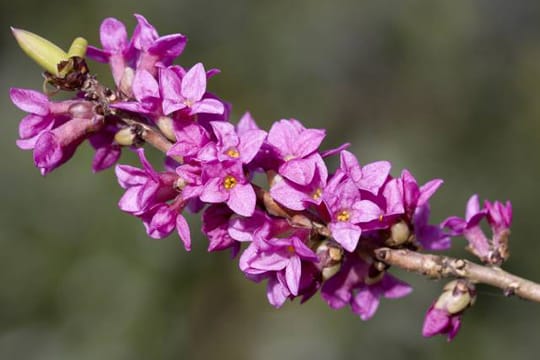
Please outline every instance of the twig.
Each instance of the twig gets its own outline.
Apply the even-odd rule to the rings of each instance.
[[[477,283],[481,283],[493,286],[502,289],[506,296],[516,295],[521,298],[540,303],[540,285],[507,272],[498,267],[480,265],[467,260],[429,254],[425,254],[403,249],[378,248],[374,251],[376,258],[381,262],[423,275],[432,278],[445,278],[450,277],[465,278]]]
[[[385,247],[372,250],[375,258],[384,264],[394,266],[432,278],[464,278],[476,283],[482,283],[502,289],[506,296],[516,295],[521,298],[540,303],[540,285],[507,272],[496,266],[480,265],[467,260],[422,253],[405,249],[394,249]],[[144,120],[139,118],[134,114],[120,111],[115,115],[120,115],[121,121],[131,128],[136,137],[166,154],[173,145],[160,130],[148,125]],[[255,185],[259,201],[270,214],[288,219],[292,223],[296,226],[311,228],[321,235],[327,237],[331,236],[327,227],[311,219],[305,214],[288,211],[275,202],[266,191]],[[91,100],[96,100],[101,104],[105,115],[115,112],[110,110],[109,104],[118,100],[119,93],[115,93],[104,87],[93,77],[88,77],[84,91]],[[183,163],[182,157],[172,157],[178,162]]]

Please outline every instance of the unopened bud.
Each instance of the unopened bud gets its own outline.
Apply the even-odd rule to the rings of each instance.
[[[316,253],[319,259],[317,266],[321,271],[323,280],[327,280],[336,274],[340,270],[343,257],[343,249],[336,243],[331,242],[327,240],[323,240],[316,249]]]
[[[443,291],[433,306],[437,309],[443,310],[451,314],[455,314],[463,312],[467,308],[474,304],[476,297],[476,292],[473,284],[466,280],[461,279],[459,280],[454,280],[444,286]]]
[[[12,32],[16,40],[23,51],[41,67],[50,73],[56,76],[59,76],[58,68],[58,64],[64,61],[68,61],[69,55],[56,45],[48,40],[38,35],[28,31],[11,27]]]
[[[411,233],[408,225],[405,221],[401,220],[391,226],[390,231],[390,236],[385,242],[386,245],[391,246],[397,246],[401,245],[405,243],[409,240]]]
[[[115,134],[114,139],[117,144],[124,146],[129,146],[133,145],[136,135],[135,135],[130,127],[126,127],[121,129]]]
[[[76,37],[73,41],[68,51],[68,57],[72,57],[74,56],[82,58],[84,58],[86,54],[88,44],[87,40],[81,37]]]
[[[180,191],[184,189],[184,187],[189,183],[183,177],[179,176],[176,180],[174,184],[174,187],[175,189]]]
[[[157,119],[156,123],[158,127],[165,136],[170,140],[175,142],[177,140],[174,132],[174,128],[173,121],[170,117],[166,116],[161,116]]]

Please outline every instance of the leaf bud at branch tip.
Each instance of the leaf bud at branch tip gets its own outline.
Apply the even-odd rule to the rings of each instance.
[[[81,37],[76,37],[73,41],[68,51],[68,57],[72,57],[76,56],[77,57],[83,58],[85,57],[88,44],[87,40]]]
[[[23,51],[41,67],[53,75],[58,76],[58,70],[57,66],[60,62],[65,61],[69,58],[68,54],[66,53],[60,48],[50,41],[31,32],[24,30],[11,27],[11,30],[16,40]]]

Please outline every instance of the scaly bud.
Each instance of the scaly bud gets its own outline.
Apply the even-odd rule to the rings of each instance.
[[[53,75],[58,76],[58,64],[63,61],[67,61],[69,57],[63,50],[48,40],[28,31],[11,27],[12,32],[22,50],[41,67]]]
[[[319,263],[317,265],[322,274],[323,279],[326,280],[332,277],[341,269],[341,265],[343,258],[343,248],[339,244],[325,240],[320,243],[316,249],[316,253],[319,259]]]
[[[476,292],[473,284],[468,281],[460,279],[452,281],[445,285],[443,289],[443,292],[434,304],[434,308],[446,311],[450,314],[457,314],[462,312],[467,308],[474,304],[476,296]]]
[[[117,144],[124,146],[129,146],[133,145],[136,137],[131,127],[126,127],[121,129],[115,134],[114,139]]]
[[[73,41],[68,51],[68,57],[78,57],[83,58],[85,57],[88,44],[87,40],[81,37],[76,37]]]
[[[390,231],[390,236],[385,242],[385,244],[392,247],[401,245],[405,243],[409,240],[411,233],[408,225],[405,221],[401,220],[391,226]]]

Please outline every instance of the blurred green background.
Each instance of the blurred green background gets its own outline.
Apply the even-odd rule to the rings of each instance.
[[[315,0],[283,1],[157,0],[135,7],[130,0],[75,2],[53,0],[0,2],[0,73],[2,93],[0,217],[0,359],[333,359],[378,358],[454,359],[458,356],[479,359],[536,359],[539,352],[540,305],[503,297],[497,290],[481,287],[477,306],[466,314],[461,334],[449,345],[443,337],[425,339],[420,335],[423,315],[443,284],[404,274],[417,290],[403,301],[384,301],[377,315],[369,322],[361,321],[348,310],[332,311],[318,296],[303,306],[294,301],[275,311],[266,301],[264,285],[247,281],[227,253],[208,254],[197,217],[190,220],[195,237],[193,251],[187,255],[176,235],[161,241],[147,239],[141,222],[117,210],[116,204],[122,193],[111,170],[95,176],[89,171],[92,152],[87,145],[78,151],[73,161],[43,179],[34,168],[30,152],[19,151],[15,145],[18,123],[23,114],[9,102],[8,87],[41,88],[40,70],[15,46],[8,25],[29,29],[67,47],[74,36],[81,34],[97,45],[99,25],[104,17],[115,16],[134,28],[133,12],[143,13],[161,34],[181,32],[191,39],[180,63],[190,66],[199,60],[224,72],[210,81],[210,89],[234,104],[234,122],[247,108],[267,130],[273,121],[286,117],[300,118],[309,127],[327,128],[326,148],[348,141],[362,163],[383,159],[392,161],[395,175],[406,166],[422,183],[437,176],[446,182],[433,201],[433,221],[439,221],[451,214],[462,215],[467,198],[476,191],[484,198],[513,201],[515,217],[508,270],[540,281],[538,221],[540,154],[540,1],[401,1]],[[104,66],[92,66],[104,81],[111,81]]]

